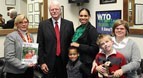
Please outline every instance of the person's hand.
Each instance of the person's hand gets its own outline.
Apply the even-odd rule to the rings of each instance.
[[[95,59],[92,64],[91,74],[92,73],[94,73],[94,69],[95,69],[97,65],[95,61]]]
[[[41,66],[41,70],[46,74],[48,73],[49,69],[47,65],[46,64],[42,64]]]
[[[76,42],[72,42],[70,45],[75,47],[79,47],[80,44]]]
[[[119,69],[115,71],[113,75],[115,77],[119,77],[123,75],[123,70],[121,69]]]
[[[106,69],[102,66],[104,65],[100,65],[96,67],[96,70],[100,73],[105,73],[106,71]]]
[[[27,65],[29,66],[27,67],[34,67],[36,65],[32,63],[31,63]]]

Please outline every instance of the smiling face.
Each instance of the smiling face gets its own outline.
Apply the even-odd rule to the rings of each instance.
[[[107,54],[111,53],[112,52],[112,48],[113,42],[108,36],[106,36],[101,39],[100,40],[99,45],[102,50]]]
[[[89,13],[85,10],[81,10],[83,11],[80,11],[79,16],[79,21],[82,23],[80,24],[85,24],[89,21],[90,17]]]
[[[27,17],[25,15],[21,14],[22,15],[18,15],[15,19],[14,23],[18,30],[20,30],[24,32],[26,32],[28,29],[29,21]]]
[[[120,38],[124,38],[126,35],[127,31],[123,25],[120,25],[116,27],[115,30],[115,34],[117,38],[119,37]]]
[[[60,5],[57,1],[53,1],[50,5],[49,10],[51,15],[53,19],[58,20],[61,15],[61,10]]]
[[[119,20],[116,20],[113,26],[113,33],[115,37],[119,40],[121,40],[125,38],[127,35],[128,37],[129,31],[129,26],[127,21],[121,19],[117,19]]]
[[[70,49],[69,52],[68,57],[69,55],[69,59],[73,62],[77,60],[79,55],[76,49]]]
[[[28,22],[26,18],[23,19],[23,20],[18,23],[16,23],[17,28],[21,30],[22,31],[27,31],[28,29],[29,22]]]

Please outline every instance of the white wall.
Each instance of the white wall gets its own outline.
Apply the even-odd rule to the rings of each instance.
[[[141,0],[135,0],[135,4],[143,4],[143,1]],[[143,25],[135,25],[131,28],[143,28]]]

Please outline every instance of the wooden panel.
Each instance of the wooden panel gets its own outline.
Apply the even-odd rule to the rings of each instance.
[[[128,0],[123,0],[123,20],[129,21],[128,20]]]
[[[44,12],[43,16],[44,14],[43,19],[43,20],[48,19],[48,0],[43,0],[44,5],[43,9],[44,8],[43,12],[44,10],[43,14]]]
[[[14,29],[1,29],[0,32],[0,36],[3,36],[8,34],[14,31]],[[37,30],[39,29],[35,28],[29,28],[29,32],[32,33],[37,33]]]
[[[128,5],[128,0],[123,0],[123,20],[129,21],[128,20],[128,10],[129,12]],[[143,35],[143,29],[130,29],[130,34],[139,35]],[[132,19],[134,20],[134,13],[135,15],[134,10],[134,6],[130,7],[132,8],[132,12],[133,16],[132,14]],[[134,25],[134,22],[133,20],[133,23],[129,23],[129,25]],[[135,0],[132,0],[133,5],[132,3],[133,6],[135,2],[133,1]]]
[[[143,35],[143,29],[130,29],[130,34],[139,35]]]

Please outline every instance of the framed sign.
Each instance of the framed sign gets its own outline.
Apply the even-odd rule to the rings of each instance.
[[[111,34],[112,32],[112,27],[115,21],[115,20],[120,19],[121,19],[121,10],[112,10],[110,11],[96,11],[96,27],[98,32],[104,34]]]
[[[104,4],[115,3],[118,1],[116,0],[100,0],[100,4]]]
[[[135,4],[135,25],[143,25],[143,4]]]
[[[34,4],[34,10],[35,12],[39,12],[40,11],[39,8],[39,4],[40,3],[36,2]]]
[[[5,0],[5,4],[8,5],[16,5],[16,0]]]
[[[34,21],[35,23],[39,23],[40,21],[40,15],[38,14],[34,14]]]
[[[31,13],[29,16],[28,14],[29,23],[33,23],[33,15]]]
[[[29,13],[33,12],[33,4],[28,4],[28,11]]]

